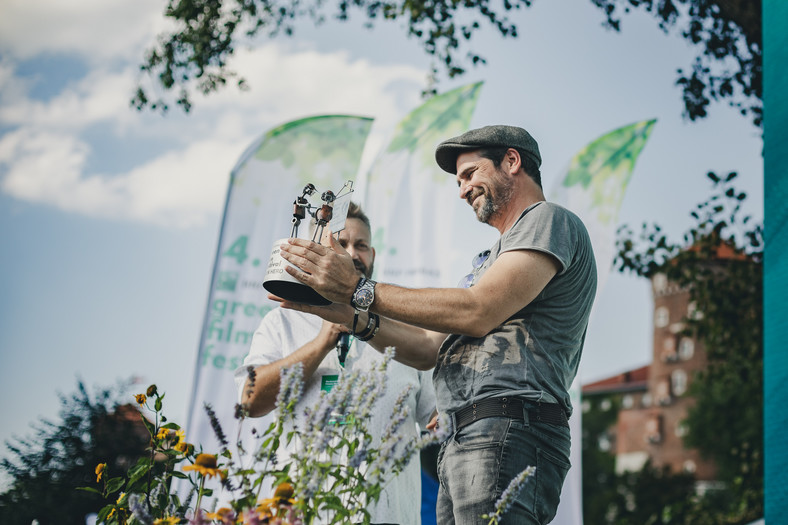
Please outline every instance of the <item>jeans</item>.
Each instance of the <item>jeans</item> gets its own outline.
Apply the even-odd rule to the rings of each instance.
[[[569,469],[570,437],[568,428],[544,423],[515,420],[504,417],[493,417],[479,420],[459,430],[442,445],[438,460],[438,472],[440,484],[436,511],[438,525],[486,525],[490,521],[480,518],[484,514],[493,514],[495,504],[512,479],[529,466],[536,466],[535,474],[528,479],[516,499],[501,519],[500,524],[540,525],[549,523],[555,516],[564,479]]]

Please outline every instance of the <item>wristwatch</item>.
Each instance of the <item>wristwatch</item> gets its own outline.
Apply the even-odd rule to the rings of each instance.
[[[351,298],[351,306],[360,311],[368,311],[374,300],[375,296],[375,288],[376,282],[372,280],[361,277]]]

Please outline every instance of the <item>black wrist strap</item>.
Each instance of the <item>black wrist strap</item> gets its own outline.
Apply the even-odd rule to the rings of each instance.
[[[361,341],[365,342],[371,340],[377,333],[379,329],[379,323],[380,319],[379,315],[373,313],[369,313],[369,319],[368,323],[363,332],[356,334],[356,338]]]
[[[357,334],[356,330],[357,328],[358,320],[360,311],[357,309],[355,309],[352,328],[350,333],[352,334],[350,335],[356,336]]]

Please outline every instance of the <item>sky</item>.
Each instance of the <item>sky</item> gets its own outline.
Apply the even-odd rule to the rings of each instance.
[[[166,26],[163,1],[5,0],[0,4],[0,332],[0,397],[3,401],[0,441],[25,435],[38,417],[55,418],[59,406],[57,393],[70,394],[80,379],[90,386],[108,387],[133,376],[142,389],[154,382],[166,393],[166,411],[171,420],[184,422],[230,171],[246,148],[269,129],[290,120],[318,114],[355,114],[376,118],[364,158],[368,164],[396,123],[420,103],[432,63],[398,22],[367,29],[358,13],[348,23],[298,24],[294,38],[261,39],[239,49],[231,65],[248,80],[249,91],[228,89],[207,98],[196,97],[190,115],[174,108],[165,116],[129,108],[143,55]],[[471,82],[485,81],[471,126],[503,123],[524,126],[539,140],[545,187],[564,170],[575,153],[598,136],[632,122],[655,118],[658,122],[638,161],[618,218],[621,224],[658,223],[676,241],[691,224],[689,212],[710,193],[706,172],[739,172],[738,186],[749,194],[744,209],[759,221],[763,216],[762,138],[759,128],[724,104],[713,104],[709,118],[695,123],[682,119],[681,89],[675,85],[676,70],[692,65],[694,49],[675,34],[665,35],[650,16],[638,12],[624,18],[620,34],[601,27],[605,16],[587,0],[543,0],[510,16],[519,28],[517,39],[503,39],[489,28],[478,33],[473,46],[488,62],[457,79],[439,79],[440,92]],[[643,280],[611,273],[592,313],[580,374],[585,383],[649,363],[652,349],[650,285]]]

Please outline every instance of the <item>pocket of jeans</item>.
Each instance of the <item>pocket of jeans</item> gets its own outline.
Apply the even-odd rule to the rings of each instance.
[[[570,466],[568,462],[539,447],[537,451],[537,459],[535,483],[534,513],[542,523],[547,523],[552,520],[556,513],[562,487]]]
[[[453,442],[459,449],[466,450],[476,450],[490,448],[500,447],[508,434],[512,419],[493,417],[479,420],[463,428],[456,432],[453,438]]]

